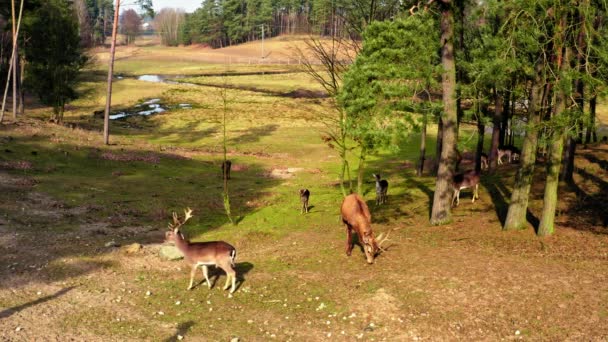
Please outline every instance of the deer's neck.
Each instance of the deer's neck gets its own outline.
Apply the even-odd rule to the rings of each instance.
[[[183,238],[182,234],[178,232],[179,233],[175,234],[175,244],[177,248],[183,252],[185,252],[188,248],[189,242]]]

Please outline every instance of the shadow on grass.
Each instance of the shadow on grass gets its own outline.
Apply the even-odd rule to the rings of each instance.
[[[574,182],[569,182],[568,185],[576,195],[577,200],[573,204],[567,211],[569,215],[576,217],[578,222],[574,222],[568,226],[578,230],[590,230],[584,228],[588,226],[600,225],[605,228],[608,227],[608,182],[594,174],[589,173],[583,169],[579,169],[575,171],[583,178],[596,184],[600,190],[592,194],[587,192]],[[593,233],[608,234],[608,231],[599,231],[592,229]],[[584,222],[587,224],[581,226],[580,221]]]
[[[487,189],[495,208],[496,214],[502,226],[504,226],[506,221],[509,205],[510,204],[506,201],[511,199],[511,190],[504,183],[505,174],[494,174],[492,175],[487,175],[482,177],[481,182],[483,186]],[[533,227],[537,232],[540,221],[528,208],[526,214],[526,219]]]
[[[189,331],[191,327],[195,325],[195,322],[191,321],[188,321],[180,323],[179,324],[175,333],[175,334],[168,338],[162,341],[167,342],[173,342],[177,341],[182,340]]]
[[[217,178],[217,167],[213,162],[191,159],[178,155],[147,150],[109,149],[51,141],[51,132],[25,137],[10,132],[13,126],[1,133],[18,137],[2,145],[13,152],[3,154],[2,158],[15,164],[26,162],[32,165],[25,170],[16,169],[7,171],[11,180],[0,182],[0,211],[11,224],[0,226],[2,233],[10,235],[14,243],[0,246],[0,264],[38,265],[42,262],[49,265],[39,273],[55,280],[68,279],[92,272],[100,268],[115,267],[111,264],[92,262],[86,258],[112,251],[105,245],[110,241],[119,241],[121,245],[137,242],[143,244],[161,242],[172,211],[180,212],[190,206],[194,211],[194,216],[184,230],[186,235],[195,237],[211,230],[215,230],[227,223],[223,205],[221,182]],[[248,163],[230,183],[232,212],[241,219],[261,209],[246,204],[261,197],[283,180],[260,176],[265,169],[257,163]],[[0,288],[20,286],[33,281],[36,277],[25,277],[3,266],[0,270]],[[84,257],[75,264],[64,264],[61,260]],[[32,246],[29,250],[18,249],[24,245]],[[23,216],[22,207],[30,214]]]
[[[20,312],[20,311],[36,305],[41,304],[59,297],[65,294],[75,288],[77,286],[69,286],[71,287],[64,288],[51,295],[46,296],[23,304],[21,305],[6,309],[0,312],[0,319],[7,318],[16,313]]]

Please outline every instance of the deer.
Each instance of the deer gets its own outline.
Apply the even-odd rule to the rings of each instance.
[[[222,176],[223,177],[227,178],[225,179],[230,179],[230,175],[231,165],[232,164],[230,160],[226,160],[221,164]]]
[[[226,283],[223,289],[227,290],[231,284],[230,295],[236,290],[236,273],[235,268],[236,249],[231,245],[223,241],[219,241],[197,242],[193,243],[185,239],[180,229],[192,216],[192,210],[188,208],[184,210],[184,218],[180,220],[177,214],[173,211],[173,223],[168,224],[169,230],[166,234],[166,242],[174,242],[177,248],[183,253],[185,261],[191,266],[190,281],[187,291],[193,288],[194,277],[197,269],[200,266],[209,289],[212,287],[208,276],[208,267],[213,266],[221,268],[227,275]]]
[[[480,180],[480,176],[475,170],[470,170],[463,173],[459,173],[453,176],[452,184],[454,192],[452,202],[452,206],[454,206],[454,201],[456,201],[456,206],[460,205],[459,204],[459,196],[461,189],[474,188],[472,203],[479,198],[478,189]]]
[[[302,204],[301,213],[307,213],[309,212],[309,208],[308,204],[310,195],[310,191],[307,189],[300,189],[299,192],[300,196],[300,200]]]
[[[381,233],[377,240],[372,230],[371,223],[371,215],[368,206],[358,194],[351,194],[345,198],[341,206],[341,218],[346,227],[347,232],[346,251],[346,256],[351,256],[354,245],[352,234],[353,230],[357,234],[359,242],[362,245],[366,258],[368,264],[373,264],[375,258],[380,252],[385,250],[381,245],[388,240],[388,236],[390,232],[383,238]]]
[[[489,169],[489,161],[488,163],[489,158],[487,154],[483,152],[481,152],[480,161],[481,159],[481,168],[482,170],[486,170]]]
[[[376,205],[385,204],[386,202],[387,197],[388,185],[389,185],[387,180],[381,180],[381,176],[378,174],[373,174],[376,184],[375,186],[376,190]]]
[[[506,155],[508,159],[509,163],[510,163],[515,160],[519,160],[520,152],[516,147],[512,146],[505,146],[497,149],[498,155],[497,162],[499,165],[503,164],[502,157]]]

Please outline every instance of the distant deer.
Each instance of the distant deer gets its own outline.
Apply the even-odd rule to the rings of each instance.
[[[498,155],[497,162],[499,165],[503,164],[502,158],[503,156],[507,156],[508,162],[510,163],[514,160],[519,160],[520,153],[519,149],[518,149],[513,146],[505,146],[497,149]]]
[[[201,268],[209,289],[211,285],[208,275],[208,267],[213,266],[221,268],[226,273],[227,277],[225,285],[223,289],[226,290],[231,286],[230,295],[236,290],[236,271],[234,270],[236,254],[236,249],[231,245],[223,241],[216,241],[189,243],[179,230],[191,216],[192,210],[188,208],[184,211],[185,215],[183,220],[179,219],[177,214],[173,211],[173,223],[169,225],[169,230],[166,234],[166,241],[175,243],[176,247],[183,253],[185,261],[191,266],[190,283],[187,290],[191,290],[193,287],[194,278],[197,268]]]
[[[489,169],[489,158],[487,154],[483,152],[481,152],[481,157],[480,155],[481,163],[481,168],[482,170],[486,170]]]
[[[376,183],[375,188],[376,186],[376,205],[383,204],[387,203],[386,202],[387,197],[388,185],[389,185],[387,180],[381,180],[381,176],[378,174],[373,174]]]
[[[226,179],[230,179],[231,164],[232,164],[230,160],[225,160],[227,161],[222,162],[221,167],[222,173],[222,177],[226,177]]]
[[[346,255],[350,257],[354,245],[352,237],[353,230],[357,234],[359,241],[363,248],[368,264],[372,264],[375,258],[382,249],[381,244],[388,240],[388,235],[382,240],[382,233],[377,241],[375,237],[371,225],[371,215],[368,207],[361,197],[357,194],[351,194],[346,197],[343,202],[341,208],[341,217],[343,222],[346,226],[347,230]]]
[[[307,213],[309,212],[309,208],[308,204],[310,195],[310,191],[307,189],[300,189],[299,192],[300,196],[300,200],[302,204],[301,214],[302,213],[306,212]]]
[[[479,174],[473,170],[470,170],[463,173],[460,173],[453,176],[453,182],[452,182],[454,193],[452,202],[452,206],[454,206],[454,201],[456,201],[456,206],[460,205],[459,204],[459,196],[461,189],[474,188],[472,203],[479,198],[478,190],[480,179]]]

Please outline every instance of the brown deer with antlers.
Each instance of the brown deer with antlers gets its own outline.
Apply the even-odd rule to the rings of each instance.
[[[372,264],[380,251],[386,251],[381,246],[384,242],[388,240],[388,235],[382,240],[382,234],[376,239],[372,230],[371,223],[371,215],[368,206],[358,194],[351,194],[344,199],[341,208],[341,217],[343,222],[346,226],[347,230],[346,255],[350,257],[354,245],[352,237],[353,230],[357,234],[359,241],[362,245],[368,263]]]
[[[191,266],[190,283],[187,290],[191,290],[193,287],[194,278],[197,268],[201,268],[209,289],[211,285],[208,275],[208,267],[213,266],[221,268],[227,275],[226,283],[223,289],[226,290],[231,286],[230,295],[236,290],[236,271],[234,270],[236,254],[236,249],[231,245],[223,241],[218,241],[200,242],[192,243],[185,239],[179,230],[191,216],[192,210],[189,208],[184,210],[185,214],[184,219],[180,220],[177,214],[173,211],[173,223],[169,225],[169,230],[166,234],[166,241],[175,243],[176,247],[182,252],[187,263]]]

